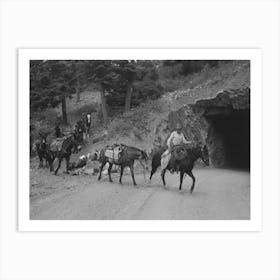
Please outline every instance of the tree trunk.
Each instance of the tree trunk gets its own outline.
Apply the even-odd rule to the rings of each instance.
[[[79,103],[80,101],[80,90],[78,86],[76,89],[76,103]]]
[[[129,111],[131,106],[132,92],[132,82],[130,82],[127,87],[127,90],[125,100],[125,112]]]
[[[80,102],[80,83],[79,78],[77,78],[76,93],[76,103]]]
[[[106,126],[108,122],[108,118],[107,105],[106,100],[105,91],[102,85],[100,85],[100,91],[101,103],[102,111],[103,119]]]
[[[66,124],[68,123],[67,117],[66,104],[66,98],[64,94],[62,97],[61,103],[62,101],[62,115],[63,123]]]

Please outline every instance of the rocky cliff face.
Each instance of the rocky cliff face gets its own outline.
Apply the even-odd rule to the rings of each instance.
[[[187,139],[197,143],[199,142],[207,145],[209,152],[211,164],[217,167],[249,167],[250,149],[250,88],[246,87],[219,92],[214,98],[198,100],[193,104],[185,106],[176,111],[170,112],[165,126],[158,127],[158,134],[164,137],[164,142],[169,134],[175,127],[177,123],[181,124]]]
[[[210,161],[212,165],[219,167],[249,167],[250,145],[250,61],[233,61],[210,70],[206,69],[193,75],[188,76],[183,80],[179,80],[181,86],[178,90],[166,93],[158,100],[151,100],[132,110],[128,113],[122,115],[111,122],[108,131],[108,135],[104,141],[109,144],[114,143],[123,143],[136,146],[150,152],[157,149],[165,144],[168,137],[175,127],[177,123],[181,123],[184,128],[184,133],[187,139],[196,143],[207,144],[210,155]]]

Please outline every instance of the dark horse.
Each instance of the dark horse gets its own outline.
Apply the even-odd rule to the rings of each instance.
[[[76,124],[75,127],[75,131],[76,139],[79,144],[83,144],[84,140],[84,137],[83,136],[86,131],[86,127],[84,122],[83,120],[79,120]]]
[[[207,147],[198,145],[198,146],[191,148],[187,146],[183,145],[179,145],[181,146],[184,154],[182,158],[180,160],[176,160],[176,164],[178,167],[178,171],[180,171],[180,183],[179,190],[181,190],[182,186],[183,178],[185,173],[191,177],[193,181],[190,191],[190,193],[192,193],[194,189],[195,185],[195,178],[192,172],[192,170],[194,166],[195,161],[199,158],[201,158],[204,163],[208,166],[209,166],[209,156]],[[166,149],[164,146],[163,148],[161,148],[155,153],[154,154],[152,158],[152,168],[150,176],[150,181],[152,178],[153,174],[154,174],[161,163],[161,157],[163,153]],[[162,170],[161,175],[164,186],[166,185],[165,178],[165,176],[166,170],[170,170],[174,167],[169,163],[167,167],[166,168]]]
[[[119,183],[122,184],[122,180],[123,172],[125,167],[129,167],[130,169],[133,182],[134,185],[137,185],[135,181],[134,174],[134,161],[138,159],[144,168],[144,166],[142,162],[143,159],[147,164],[148,157],[145,151],[139,149],[135,147],[128,146],[122,145],[122,149],[121,154],[119,160],[115,161],[112,162],[109,158],[105,156],[105,151],[106,151],[108,147],[105,148],[100,151],[99,161],[101,162],[101,166],[100,167],[98,180],[102,179],[101,178],[102,171],[106,163],[109,163],[108,171],[109,181],[113,182],[111,178],[111,171],[113,164],[118,165],[121,167],[120,174]]]
[[[66,162],[66,173],[69,173],[69,163],[70,157],[72,153],[77,153],[78,151],[78,146],[77,135],[74,133],[73,133],[62,142],[62,145],[60,150],[52,152],[53,154],[53,159],[50,166],[50,171],[54,170],[53,169],[53,162],[55,158],[58,158],[59,162],[54,174],[56,175],[61,165],[62,160],[65,158]]]
[[[34,150],[36,151],[39,158],[39,164],[38,168],[44,167],[44,158],[45,160],[45,166],[47,167],[48,160],[48,156],[47,152],[49,148],[49,146],[47,142],[47,136],[44,134],[40,134],[40,140],[35,141],[34,146]]]

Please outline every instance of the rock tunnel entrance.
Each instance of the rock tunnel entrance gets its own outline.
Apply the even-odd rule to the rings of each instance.
[[[215,98],[196,101],[195,107],[202,109],[202,115],[208,124],[208,128],[206,142],[208,147],[211,164],[216,167],[236,168],[250,170],[250,88],[245,88],[220,92]]]
[[[229,113],[221,113],[206,117],[206,119],[209,123],[209,128],[207,140],[211,161],[214,166],[219,167],[228,167],[235,168],[250,169],[250,110],[246,109],[247,110],[234,110]]]

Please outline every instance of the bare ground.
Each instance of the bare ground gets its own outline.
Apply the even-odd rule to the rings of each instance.
[[[185,178],[182,191],[178,191],[179,175],[166,174],[167,188],[163,188],[159,172],[155,174],[151,182],[148,178],[148,174],[136,174],[137,187],[133,186],[128,170],[123,178],[123,185],[118,184],[118,174],[113,174],[114,183],[110,183],[106,174],[99,183],[95,175],[84,175],[74,176],[63,174],[61,170],[57,176],[50,174],[48,170],[32,168],[30,174],[30,219],[59,219],[63,220],[82,219],[104,219],[108,220],[125,219],[179,219],[250,219],[250,177],[249,172],[233,170],[208,168],[194,168],[194,174],[197,180],[193,194],[188,193],[192,181],[187,177]]]

